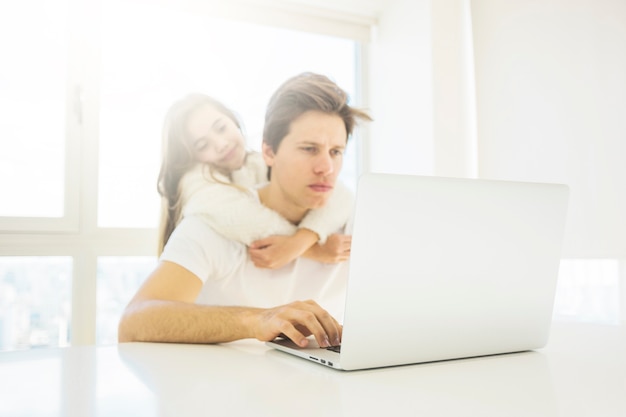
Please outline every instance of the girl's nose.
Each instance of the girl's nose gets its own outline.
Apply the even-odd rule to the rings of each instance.
[[[215,149],[218,153],[222,153],[224,151],[228,148],[229,140],[223,137],[219,137],[215,139],[214,144]]]

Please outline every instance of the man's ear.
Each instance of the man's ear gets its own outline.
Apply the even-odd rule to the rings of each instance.
[[[275,154],[271,147],[267,143],[263,142],[262,145],[262,153],[265,164],[269,167],[271,167],[272,166],[274,162]]]

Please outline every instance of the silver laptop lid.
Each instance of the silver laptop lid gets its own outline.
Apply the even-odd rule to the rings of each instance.
[[[359,180],[356,205],[342,344],[341,363],[345,370],[414,363],[533,349],[544,346],[548,338],[566,216],[568,187],[562,185],[365,173]]]

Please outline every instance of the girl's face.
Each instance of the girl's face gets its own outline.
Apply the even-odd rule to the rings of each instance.
[[[211,105],[207,103],[191,112],[187,121],[187,130],[189,135],[190,145],[197,162],[208,163],[220,171],[227,173],[239,169],[243,165],[246,153],[245,148],[245,141],[241,131],[234,121]]]

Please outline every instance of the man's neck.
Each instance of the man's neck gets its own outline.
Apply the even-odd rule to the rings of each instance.
[[[286,198],[284,194],[270,183],[262,188],[258,189],[259,198],[262,204],[278,213],[290,222],[296,225],[303,219],[308,212],[308,209],[303,208],[293,204]]]

